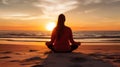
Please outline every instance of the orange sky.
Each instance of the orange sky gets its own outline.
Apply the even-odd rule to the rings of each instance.
[[[89,26],[87,27],[83,26],[85,27],[73,26],[68,26],[71,27],[73,31],[96,31],[100,30],[101,31],[102,30],[107,31],[112,30],[110,31],[114,30],[116,31],[120,30],[120,27],[112,26],[103,26],[95,27]],[[0,26],[0,30],[22,30],[35,31],[33,30],[42,31],[47,31],[46,27],[44,26]]]

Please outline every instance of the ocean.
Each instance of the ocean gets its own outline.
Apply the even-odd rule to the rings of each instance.
[[[14,42],[12,43],[17,42],[43,42],[50,41],[51,33],[52,32],[42,31],[0,31],[0,45],[1,43],[6,41],[7,42]],[[74,31],[73,33],[73,37],[75,41],[86,43],[120,43],[120,31]]]

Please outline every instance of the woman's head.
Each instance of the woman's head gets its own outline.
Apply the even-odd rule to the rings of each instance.
[[[66,19],[65,18],[64,14],[60,14],[58,18],[58,21],[57,26],[64,26],[64,23]]]

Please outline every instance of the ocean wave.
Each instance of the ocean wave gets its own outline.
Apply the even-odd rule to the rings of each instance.
[[[74,39],[75,41],[85,43],[120,43],[120,39],[118,38],[112,38],[110,39],[106,38],[108,39],[104,38],[99,38],[101,39],[95,38],[94,39],[92,38],[90,39]],[[46,42],[51,40],[49,39],[43,39],[29,38],[0,38],[0,41],[5,41],[18,42]]]
[[[38,35],[34,35],[36,36],[30,35],[23,34],[25,35],[22,34],[18,35],[20,34],[16,34],[12,35],[14,34],[10,35],[8,34],[6,35],[5,33],[4,35],[0,35],[0,38],[39,38],[48,39],[52,36],[46,35],[40,35],[42,36]],[[93,38],[120,38],[120,35],[116,36],[118,35],[112,36],[114,35],[110,36],[112,35],[109,36],[107,35],[95,36],[97,35],[93,35],[89,36],[91,35],[87,36],[88,35],[80,36],[74,36],[76,35],[72,36],[76,39],[80,39]]]
[[[17,32],[13,31],[15,32],[7,31],[3,31],[5,32],[0,31],[0,38],[37,38],[50,39],[51,36],[49,35],[51,35],[50,32],[22,32],[24,31],[20,32]],[[76,39],[84,39],[89,38],[87,39],[92,38],[120,38],[120,31],[114,31],[116,32],[112,31],[111,32],[109,31],[110,32],[105,31],[107,32],[103,31],[95,31],[91,32],[87,31],[89,32],[73,32],[73,37]]]

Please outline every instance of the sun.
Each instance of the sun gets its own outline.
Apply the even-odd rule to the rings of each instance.
[[[49,31],[52,31],[56,25],[55,22],[50,22],[46,25],[46,29]]]

